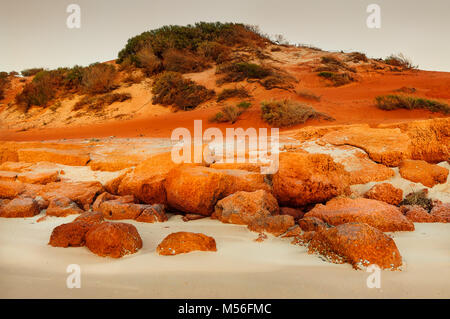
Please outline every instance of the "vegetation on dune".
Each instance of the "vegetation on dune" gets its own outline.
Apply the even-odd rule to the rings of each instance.
[[[230,98],[236,98],[234,97],[241,98],[246,98],[250,97],[250,95],[248,91],[245,87],[237,87],[233,88],[226,88],[221,91],[217,96],[217,100],[218,102],[229,99]]]
[[[368,58],[367,57],[364,53],[358,52],[352,52],[348,54],[348,61],[354,62],[355,63],[364,62],[368,62]]]
[[[440,112],[446,114],[450,114],[450,106],[443,102],[418,97],[402,95],[384,95],[375,97],[376,106],[381,109],[385,110],[404,109],[412,110],[413,109],[425,109],[429,110],[433,112]]]
[[[98,96],[92,96],[86,95],[79,101],[74,105],[73,110],[75,111],[87,106],[87,110],[92,110],[99,111],[105,106],[109,105],[115,102],[123,102],[127,100],[131,99],[131,95],[128,93],[108,93]]]
[[[325,71],[323,71],[318,73],[318,76],[322,77],[330,81],[331,81],[332,85],[335,86],[341,86],[350,83],[354,81],[354,79],[350,74],[346,73],[337,73]]]
[[[216,113],[213,117],[208,120],[211,122],[222,123],[227,122],[234,123],[238,120],[239,116],[243,113],[250,107],[251,107],[251,103],[247,101],[242,101],[235,106],[229,105],[222,107],[220,112]]]
[[[131,63],[137,67],[141,67],[141,63],[139,59],[139,52],[147,47],[156,57],[164,62],[167,57],[168,51],[176,52],[180,53],[186,57],[204,63],[209,60],[217,62],[225,59],[229,52],[229,48],[237,45],[256,46],[263,46],[270,41],[257,33],[257,29],[251,27],[243,24],[214,22],[216,23],[199,22],[193,25],[182,26],[172,25],[166,26],[153,30],[145,32],[129,39],[126,45],[118,54],[118,63]],[[182,70],[169,69],[165,68],[165,70],[182,71]],[[180,58],[179,56],[173,57],[170,58]],[[170,66],[173,63],[167,62]]]
[[[0,100],[1,100],[5,98],[4,94],[5,90],[9,87],[8,73],[6,72],[0,72]]]
[[[232,63],[226,64],[218,66],[217,74],[223,74],[223,77],[219,81],[219,83],[239,82],[244,80],[251,79],[262,79],[272,74],[271,69],[265,66],[262,66],[258,64],[245,62],[236,62]]]
[[[42,70],[35,74],[33,80],[25,85],[22,91],[16,97],[16,103],[26,112],[32,105],[46,107],[55,98],[59,96],[63,96],[68,93],[81,93],[96,94],[108,92],[115,88],[115,81],[117,73],[113,65],[96,63],[87,67],[75,66],[72,68],[60,68],[53,70]]]
[[[42,68],[29,68],[31,69],[26,69],[21,71],[21,75],[24,76],[31,76],[35,75],[40,72],[45,70]]]
[[[153,98],[152,100],[153,104],[172,105],[176,106],[179,109],[185,110],[195,108],[200,104],[212,98],[215,94],[214,90],[209,90],[205,87],[197,84],[191,80],[187,79],[184,79],[181,73],[169,71],[165,71],[156,77],[152,88]]]
[[[393,54],[383,60],[386,64],[396,67],[400,67],[407,70],[411,69],[415,69],[418,67],[414,65],[413,65],[411,60],[405,56],[401,53],[397,54]]]
[[[349,71],[354,73],[357,71],[356,70],[350,67],[344,62],[337,58],[331,55],[321,56],[320,62],[323,65],[315,69],[316,72],[330,72]]]
[[[282,127],[292,126],[296,124],[305,123],[308,119],[322,118],[326,120],[334,120],[333,118],[323,113],[317,111],[313,108],[311,106],[294,101],[286,99],[282,100],[264,101],[261,103],[262,119],[273,126]]]
[[[309,90],[303,89],[304,90],[300,90],[296,91],[297,95],[302,98],[309,100],[318,101],[320,101],[321,98],[322,97]]]

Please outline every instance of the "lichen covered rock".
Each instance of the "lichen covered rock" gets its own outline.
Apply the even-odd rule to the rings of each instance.
[[[368,192],[367,191],[364,195],[365,198],[372,199],[380,201],[393,205],[398,205],[402,201],[403,197],[403,192],[401,189],[395,188],[392,184],[388,183],[375,184]]]
[[[175,255],[183,253],[187,253],[193,251],[217,251],[216,244],[214,238],[208,236],[200,233],[184,232],[177,232],[169,235],[158,245],[157,250],[158,254],[163,255]]]

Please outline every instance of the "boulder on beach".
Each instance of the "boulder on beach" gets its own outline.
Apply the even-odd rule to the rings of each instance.
[[[429,223],[438,222],[440,218],[437,218],[426,211],[423,207],[416,205],[404,205],[399,208],[402,212],[410,221],[420,223]]]
[[[84,211],[78,207],[78,205],[70,199],[66,197],[60,197],[58,198],[52,198],[49,202],[49,203],[48,207],[46,211],[46,215],[50,216],[63,217],[70,215],[77,214],[82,214]]]
[[[398,205],[402,201],[403,197],[403,192],[401,189],[395,188],[392,184],[388,183],[375,184],[369,191],[364,194],[364,197],[370,199],[381,201],[393,205]]]
[[[168,220],[167,216],[165,213],[165,206],[161,204],[155,204],[153,205],[145,205],[147,206],[135,220],[139,222],[153,223],[158,222],[164,222]]]
[[[321,229],[325,229],[329,227],[331,227],[325,223],[325,222],[318,218],[309,216],[307,216],[303,218],[298,220],[298,224],[300,228],[304,231],[317,231]]]
[[[91,228],[92,224],[80,220],[60,225],[54,228],[50,236],[49,245],[56,247],[80,247],[85,245],[85,236],[88,230]]]
[[[142,240],[135,226],[125,223],[102,222],[104,223],[95,224],[91,227],[86,234],[86,246],[94,253],[103,257],[107,256],[115,258],[119,258],[125,255],[136,253],[143,245]]]
[[[0,217],[13,218],[28,217],[32,217],[39,214],[40,212],[39,206],[37,202],[33,199],[29,197],[18,197],[9,201],[5,204],[0,206]]]
[[[449,171],[448,169],[435,164],[431,164],[426,162],[422,160],[405,160],[400,164],[399,169],[400,175],[404,178],[413,182],[417,183],[421,183],[425,186],[432,187],[438,184],[441,184],[446,182]]]
[[[331,156],[324,154],[309,154],[289,152],[280,153],[279,162],[279,169],[277,173],[273,175],[272,181],[274,194],[280,204],[291,207],[300,207],[309,204],[323,202],[339,195],[349,192],[349,187],[350,179],[349,174],[342,165],[334,162]]]
[[[389,269],[394,270],[399,268],[402,264],[402,258],[398,249],[393,239],[385,234],[381,231],[364,223],[347,223],[335,227],[319,230],[314,232],[308,246],[309,253],[318,253],[322,255],[332,262],[337,263],[349,263],[356,269],[361,269],[370,265],[376,265],[382,269]]]
[[[215,239],[209,236],[205,235],[201,233],[183,232],[177,232],[168,235],[157,247],[157,251],[159,255],[174,255],[196,251],[217,251]]]
[[[305,214],[305,217],[315,217],[329,224],[335,226],[351,222],[365,223],[378,229],[384,232],[397,231],[414,231],[414,224],[405,217],[397,207],[380,201],[363,198],[358,198],[354,199],[341,197],[342,198],[335,198],[327,202],[326,205],[318,204],[312,210]]]
[[[74,220],[75,221],[82,221],[90,224],[94,224],[103,222],[104,220],[103,214],[99,212],[92,211],[88,211],[83,213]]]

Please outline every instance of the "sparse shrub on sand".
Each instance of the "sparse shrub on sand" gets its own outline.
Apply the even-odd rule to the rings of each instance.
[[[111,104],[115,102],[123,102],[132,98],[129,93],[108,93],[103,95],[97,96],[92,96],[86,95],[79,101],[74,105],[73,110],[75,111],[87,106],[87,110],[95,110],[97,111],[103,109],[103,107]]]
[[[5,97],[4,92],[5,94],[5,91],[9,86],[10,83],[8,79],[8,73],[6,72],[0,72],[0,100],[4,99]]]
[[[384,59],[384,63],[396,67],[400,67],[407,70],[412,69],[417,69],[417,66],[412,65],[412,61],[401,53],[397,54],[393,54],[388,57]]]
[[[222,63],[228,60],[229,56],[232,50],[228,47],[215,41],[205,41],[200,43],[196,51],[199,55],[211,60],[217,63]]]
[[[216,113],[213,117],[208,120],[211,122],[222,123],[226,122],[230,122],[233,124],[238,120],[239,116],[247,110],[251,105],[251,103],[247,101],[242,101],[235,106],[230,105],[222,107],[220,112]]]
[[[35,75],[40,72],[44,70],[43,68],[29,68],[31,69],[26,69],[21,71],[21,75],[24,76],[31,76]]]
[[[356,70],[350,67],[344,62],[337,58],[331,55],[321,56],[321,62],[322,66],[319,67],[314,71],[319,72],[339,72],[340,70],[349,71],[354,73],[357,71]]]
[[[245,87],[237,87],[233,88],[226,88],[221,91],[217,96],[217,100],[218,102],[229,99],[230,98],[236,98],[234,97],[241,98],[246,98],[250,97],[250,95],[248,91]]]
[[[364,62],[368,62],[368,58],[367,57],[364,53],[358,52],[352,52],[347,55],[348,56],[348,60],[346,61],[350,61],[355,63]]]
[[[239,82],[248,79],[262,79],[272,74],[271,69],[265,66],[262,66],[258,64],[246,62],[235,62],[233,63],[227,64],[219,66],[217,72],[219,74],[223,74],[223,76],[218,82],[220,84],[232,82]]]
[[[110,91],[115,88],[115,81],[117,74],[116,68],[112,65],[108,64],[95,63],[86,68],[83,73],[82,82],[83,92],[93,94],[106,93]]]
[[[300,90],[296,91],[297,95],[302,98],[309,100],[318,101],[320,101],[321,98],[322,97],[309,90],[303,89],[304,90]]]
[[[213,90],[209,90],[205,87],[197,84],[191,80],[183,78],[182,74],[176,72],[166,71],[156,77],[152,88],[153,98],[152,100],[153,104],[172,105],[176,106],[177,108],[185,110],[195,108],[200,104],[212,98],[215,94]]]
[[[282,100],[264,101],[261,103],[262,119],[273,126],[282,127],[292,126],[296,124],[305,123],[308,119],[322,118],[326,120],[333,120],[333,118],[323,113],[318,112],[313,108],[311,106],[294,101],[286,99]]]
[[[318,76],[322,77],[330,81],[331,81],[332,85],[335,86],[341,86],[350,83],[354,81],[353,77],[350,74],[346,73],[337,73],[325,71],[323,71],[318,73]]]
[[[204,58],[195,55],[187,50],[169,49],[163,53],[163,62],[164,70],[178,72],[182,73],[199,72],[209,67],[209,65]]]
[[[444,102],[411,96],[401,95],[389,95],[384,95],[375,97],[376,106],[381,109],[385,110],[404,109],[412,110],[413,109],[426,109],[432,112],[440,112],[446,114],[450,114],[450,106]]]

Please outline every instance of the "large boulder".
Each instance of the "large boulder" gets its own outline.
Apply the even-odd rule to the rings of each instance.
[[[34,172],[30,171],[32,172],[25,172],[18,174],[17,179],[22,182],[24,183],[37,184],[46,184],[51,182],[55,182],[59,181],[59,175],[58,171],[52,171]]]
[[[420,223],[432,223],[440,221],[438,220],[440,219],[436,218],[425,210],[425,209],[420,206],[416,205],[404,205],[399,208],[402,212],[410,221]]]
[[[211,215],[218,200],[223,198],[238,191],[245,191],[250,192],[261,189],[269,191],[270,187],[266,182],[264,176],[258,173],[250,172],[242,170],[220,169],[216,169],[199,166],[181,166],[171,170],[167,176],[165,184],[168,206],[186,213],[200,214],[206,216]]]
[[[279,215],[279,208],[276,200],[271,193],[263,190],[258,190],[253,192],[248,192],[240,191],[228,196],[217,202],[212,218],[216,218],[225,223],[242,224],[247,225],[250,230],[258,232],[268,232],[278,236],[284,233],[295,224],[294,218],[289,215]]]
[[[0,198],[3,198],[12,199],[18,196],[24,192],[25,190],[25,185],[22,183],[18,181],[8,181],[0,180]]]
[[[404,122],[402,123],[387,124],[379,125],[380,128],[398,128],[405,134],[409,136],[411,143],[411,158],[417,160],[422,160],[433,163],[437,163],[448,160],[450,156],[450,117],[444,118],[437,118],[426,120]]]
[[[437,184],[441,184],[446,182],[449,170],[445,168],[435,164],[430,164],[422,160],[405,160],[400,164],[399,169],[400,175],[404,178],[413,182],[418,183],[422,183],[424,186],[431,187],[435,186]]]
[[[93,224],[82,221],[74,221],[74,222],[63,224],[58,226],[54,228],[50,237],[49,245],[56,247],[80,247],[85,245],[85,237],[87,232],[92,226]]]
[[[125,255],[136,253],[143,245],[142,240],[135,226],[125,223],[120,223],[104,222],[102,223],[96,224],[91,227],[86,234],[86,246],[94,253],[100,256],[107,256],[115,258],[119,258]]]
[[[360,269],[373,264],[378,266],[382,269],[396,269],[402,265],[402,258],[393,239],[376,228],[363,223],[347,223],[335,227],[319,230],[314,233],[308,247],[310,253],[318,253],[322,255],[332,262],[337,263],[349,263],[356,269]]]
[[[395,188],[392,184],[388,183],[375,184],[369,191],[367,191],[364,195],[365,198],[372,199],[380,201],[393,205],[398,205],[402,201],[403,197],[403,192],[401,189]]]
[[[147,205],[147,209],[146,207],[142,212],[135,220],[139,222],[153,223],[158,222],[164,222],[168,220],[168,219],[165,213],[165,209],[164,205],[160,204],[156,204],[152,205]]]
[[[57,198],[52,198],[49,202],[49,203],[48,207],[46,211],[46,215],[51,216],[61,217],[65,217],[69,215],[78,214],[82,214],[84,211],[78,207],[78,205],[70,199],[66,197],[61,197]]]
[[[39,206],[37,202],[33,199],[28,197],[18,197],[8,202],[4,205],[0,207],[0,217],[13,218],[28,217],[32,217],[39,214],[40,212]]]
[[[349,192],[349,186],[350,180],[349,175],[342,165],[334,162],[330,155],[322,154],[307,154],[288,152],[280,153],[279,160],[279,169],[272,179],[274,196],[275,195],[281,205],[296,207],[304,206],[308,204],[323,202],[339,195]]]
[[[41,187],[36,193],[41,196],[45,199],[50,200],[56,198],[66,197],[70,199],[86,210],[89,210],[90,206],[93,202],[95,197],[99,194],[103,192],[103,187],[101,183],[96,181],[91,182],[55,182],[49,183]]]
[[[364,127],[349,127],[351,128],[330,132],[323,136],[322,139],[327,142],[334,145],[351,145],[363,149],[373,161],[383,164],[387,166],[395,167],[399,165],[403,159],[411,158],[411,151],[410,149],[411,141],[408,135],[401,132],[401,130],[397,128],[387,129]]]
[[[324,205],[320,204],[316,205],[312,210],[305,214],[305,217],[315,217],[329,224],[334,226],[351,222],[365,223],[386,232],[395,231],[414,231],[414,224],[405,217],[397,207],[383,202],[370,199],[360,198],[355,199],[345,198],[334,198]]]
[[[217,251],[216,244],[214,238],[208,236],[200,233],[184,232],[177,232],[168,235],[157,247],[158,254],[163,255],[175,255],[183,253],[187,253],[193,251]]]

